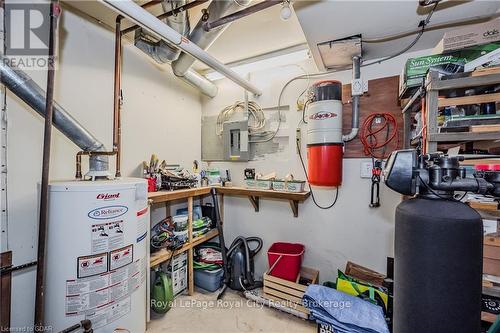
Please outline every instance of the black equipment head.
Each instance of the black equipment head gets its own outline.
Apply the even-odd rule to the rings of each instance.
[[[441,153],[425,154],[418,155],[417,151],[412,149],[394,151],[390,156],[384,171],[384,176],[386,185],[393,190],[404,195],[417,195],[431,198],[452,199],[455,191],[464,191],[493,196],[500,199],[500,170],[494,170],[476,171],[472,176],[467,178],[465,168],[460,166],[460,162],[464,160],[464,156],[449,156]]]

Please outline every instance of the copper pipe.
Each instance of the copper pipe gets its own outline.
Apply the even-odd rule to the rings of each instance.
[[[156,17],[161,20],[170,16],[175,15],[183,11],[193,8],[209,1],[210,0],[195,0],[183,6],[178,7],[168,12],[166,12],[158,16]],[[139,25],[134,25],[128,28],[127,28],[122,31],[122,35],[126,34],[139,28]]]
[[[114,80],[114,96],[113,119],[113,151],[116,151],[116,168],[115,177],[121,177],[121,77],[122,55],[122,41],[121,24],[123,16],[119,15],[116,19],[115,30],[115,47]]]
[[[118,151],[79,151],[76,155],[76,171],[75,178],[80,180],[83,178],[82,174],[82,170],[81,166],[82,162],[82,156],[101,156],[99,155],[105,156],[109,156],[116,155]]]
[[[51,143],[52,130],[53,124],[55,73],[55,63],[57,28],[58,18],[60,14],[59,0],[52,0],[50,4],[50,22],[48,54],[47,82],[45,112],[46,112],[44,127],[43,154],[39,218],[38,233],[37,262],[35,300],[35,310],[34,323],[35,331],[43,329],[44,321],[45,299],[45,261],[48,221],[49,182]]]

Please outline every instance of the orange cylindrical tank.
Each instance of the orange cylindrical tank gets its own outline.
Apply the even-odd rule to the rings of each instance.
[[[340,186],[342,181],[343,148],[343,143],[333,143],[335,144],[308,145],[307,149],[308,161],[308,180],[310,184],[320,186]]]

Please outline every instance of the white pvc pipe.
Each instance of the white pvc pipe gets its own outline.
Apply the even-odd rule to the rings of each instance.
[[[181,50],[189,54],[225,76],[240,86],[256,95],[261,95],[262,93],[257,87],[243,78],[228,67],[221,63],[215,58],[168,26],[163,22],[131,0],[99,0],[117,12],[133,21],[156,36],[170,43]]]
[[[191,69],[187,71],[184,75],[178,77],[184,80],[198,89],[204,94],[212,98],[216,96],[218,92],[218,87],[209,80],[197,72]]]

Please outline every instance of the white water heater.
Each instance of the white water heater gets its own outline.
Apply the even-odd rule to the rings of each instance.
[[[53,182],[49,186],[49,215],[46,262],[45,313],[45,324],[52,326],[53,332],[58,332],[79,322],[83,319],[90,319],[96,333],[128,332],[133,333],[142,333],[146,331],[148,267],[149,257],[147,243],[149,232],[149,212],[147,200],[147,182],[143,179],[130,178],[117,180]]]

